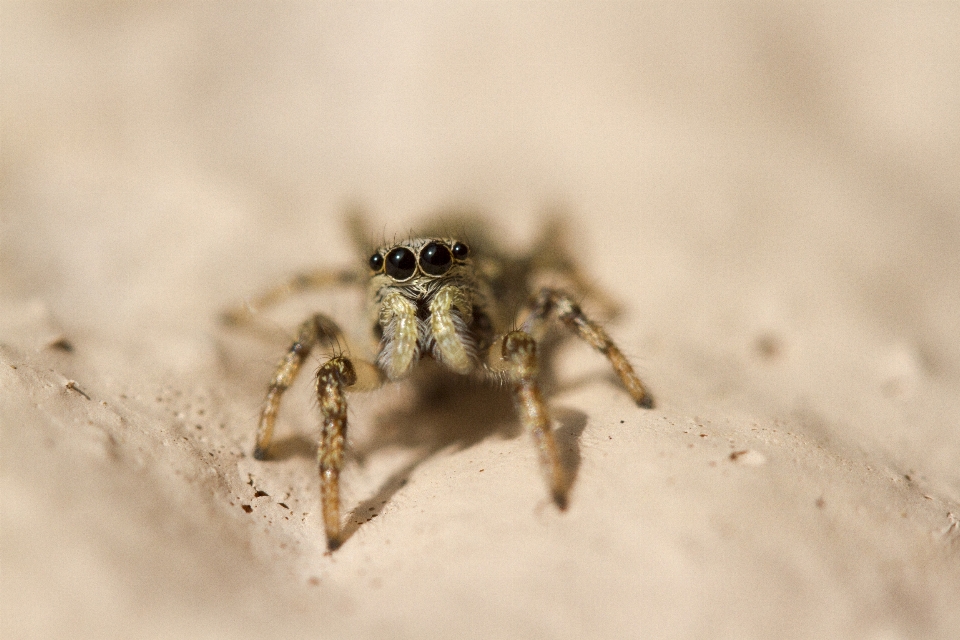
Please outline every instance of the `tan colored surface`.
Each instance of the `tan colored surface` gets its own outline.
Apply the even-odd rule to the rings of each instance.
[[[2,17],[2,298],[0,302],[1,634],[4,638],[347,637],[702,638],[957,637],[960,621],[960,12],[952,2],[806,10],[762,4],[710,9],[652,5],[323,5],[308,3],[4,3]],[[660,401],[652,412],[635,409],[598,357],[574,342],[561,349],[551,401],[577,477],[567,514],[550,506],[529,438],[518,433],[506,398],[493,391],[442,389],[424,400],[402,385],[355,404],[344,500],[361,523],[339,552],[325,556],[311,443],[317,416],[305,382],[280,411],[284,459],[261,463],[249,457],[258,404],[282,344],[225,332],[214,324],[218,310],[299,267],[352,260],[339,214],[349,201],[363,202],[387,235],[414,230],[429,212],[452,202],[474,206],[518,249],[536,231],[543,208],[564,208],[575,223],[582,263],[626,308],[612,329]],[[358,313],[354,299],[340,294],[294,301],[269,318],[288,332],[313,304],[335,309],[347,324]]]

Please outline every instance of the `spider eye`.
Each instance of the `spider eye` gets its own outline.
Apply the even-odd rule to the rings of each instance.
[[[470,251],[469,247],[465,244],[460,242],[458,242],[453,245],[452,250],[453,255],[457,258],[460,259],[466,258],[469,255]]]
[[[384,265],[384,260],[383,256],[379,253],[374,253],[369,260],[369,265],[371,269],[375,272],[381,271]]]
[[[444,245],[436,242],[432,242],[423,247],[420,253],[420,266],[423,272],[430,275],[440,275],[446,272],[450,267],[452,263],[452,258],[450,250]]]
[[[386,273],[395,280],[400,281],[407,280],[414,274],[416,267],[416,259],[413,253],[409,249],[402,247],[398,247],[389,252],[386,257]]]

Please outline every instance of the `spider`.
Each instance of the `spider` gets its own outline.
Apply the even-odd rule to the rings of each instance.
[[[466,239],[436,232],[374,247],[359,240],[367,255],[366,268],[306,271],[268,290],[245,305],[226,312],[222,319],[229,325],[247,324],[253,318],[252,309],[266,307],[300,291],[335,286],[366,287],[368,322],[378,343],[375,357],[367,360],[348,353],[334,353],[321,364],[314,377],[322,422],[318,453],[323,518],[328,549],[333,551],[342,544],[339,491],[347,425],[347,392],[370,391],[409,375],[421,359],[433,359],[453,373],[508,384],[523,426],[532,434],[553,501],[560,510],[566,510],[569,487],[538,381],[538,345],[550,323],[556,320],[607,358],[623,385],[639,407],[652,408],[653,399],[620,349],[599,324],[587,317],[567,289],[534,286],[536,277],[550,271],[576,290],[590,289],[582,275],[556,243],[560,225],[552,224],[528,258],[510,257],[497,250],[479,225]],[[260,414],[253,455],[259,461],[267,458],[280,402],[312,350],[341,344],[345,334],[329,316],[319,312],[303,322],[272,378]],[[354,240],[369,236],[354,219]]]

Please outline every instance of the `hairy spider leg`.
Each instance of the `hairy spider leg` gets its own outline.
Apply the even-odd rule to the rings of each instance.
[[[343,464],[343,454],[347,425],[347,405],[344,389],[357,383],[357,374],[351,361],[346,356],[335,356],[322,365],[317,372],[316,381],[316,390],[322,416],[322,427],[317,456],[321,486],[322,509],[328,549],[332,551],[338,548],[341,544],[339,489],[339,477]]]
[[[321,480],[321,500],[328,550],[336,550],[342,543],[340,521],[339,478],[343,465],[343,454],[347,425],[347,405],[345,390],[358,391],[370,391],[380,387],[385,381],[384,373],[371,362],[338,354],[325,362],[318,370],[316,376],[316,391],[321,413],[321,435],[317,451],[319,473]]]
[[[352,360],[343,354],[331,358],[319,368],[316,377],[316,391],[321,412],[321,434],[317,452],[321,489],[322,508],[328,547],[331,551],[340,545],[339,475],[343,465],[343,453],[347,424],[347,405],[344,391],[347,387],[353,390],[373,390],[383,384],[383,374],[374,364],[364,360]],[[298,332],[298,336],[279,365],[267,393],[258,426],[254,457],[261,460],[266,458],[282,396],[293,382],[310,351],[318,345],[337,341],[342,334],[340,328],[326,316],[318,313],[302,324]]]
[[[261,461],[267,457],[267,450],[272,439],[276,417],[283,394],[294,381],[305,359],[314,347],[321,343],[333,343],[343,334],[339,327],[325,315],[317,314],[301,324],[296,338],[283,358],[278,364],[264,401],[256,434],[256,441],[253,457]]]
[[[651,409],[654,405],[654,399],[647,390],[624,355],[601,326],[589,319],[567,293],[551,289],[542,289],[532,302],[530,315],[526,318],[521,329],[535,336],[540,336],[551,313],[555,312],[558,320],[598,351],[607,357],[621,381],[638,406]]]
[[[549,485],[552,497],[557,506],[562,510],[566,509],[569,484],[568,479],[560,459],[550,422],[548,411],[537,382],[538,369],[537,342],[530,334],[523,331],[514,331],[505,335],[499,343],[501,362],[497,368],[504,371],[511,383],[515,402],[522,423],[533,437],[537,448],[540,465]]]
[[[533,256],[532,272],[552,272],[560,275],[562,284],[544,284],[548,287],[572,290],[586,295],[607,317],[617,315],[621,309],[620,303],[601,287],[588,275],[584,272],[578,263],[570,254],[568,248],[572,243],[571,238],[573,232],[566,217],[552,216],[546,220],[531,252]]]
[[[271,287],[246,303],[237,306],[222,313],[220,319],[223,324],[235,326],[250,323],[256,311],[275,305],[292,296],[305,291],[314,290],[336,286],[352,286],[361,284],[362,279],[360,273],[354,270],[344,270],[319,269],[311,271],[299,273]]]

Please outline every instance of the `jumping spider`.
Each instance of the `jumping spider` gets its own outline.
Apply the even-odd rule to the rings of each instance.
[[[548,237],[559,230],[554,224],[530,258],[510,258],[483,243],[484,233],[478,228],[467,239],[437,234],[384,244],[367,253],[367,269],[321,270],[302,273],[271,289],[252,301],[254,309],[270,305],[298,291],[334,286],[366,286],[370,325],[379,345],[373,361],[347,353],[332,354],[318,369],[314,381],[322,418],[318,455],[324,521],[328,547],[332,551],[342,544],[338,479],[343,465],[347,418],[346,391],[369,391],[408,375],[422,358],[432,358],[454,373],[503,382],[511,388],[520,420],[534,438],[554,503],[565,510],[569,487],[552,432],[548,412],[538,384],[538,343],[553,317],[606,357],[637,405],[650,408],[654,402],[626,358],[601,326],[587,317],[568,292],[554,288],[534,288],[534,278],[543,271],[554,272],[575,288],[588,289],[583,277]],[[340,343],[344,333],[326,314],[315,314],[300,325],[297,336],[276,368],[261,411],[253,454],[260,461],[267,456],[281,399],[312,350]],[[253,318],[248,305],[224,313],[227,324],[244,324]]]

